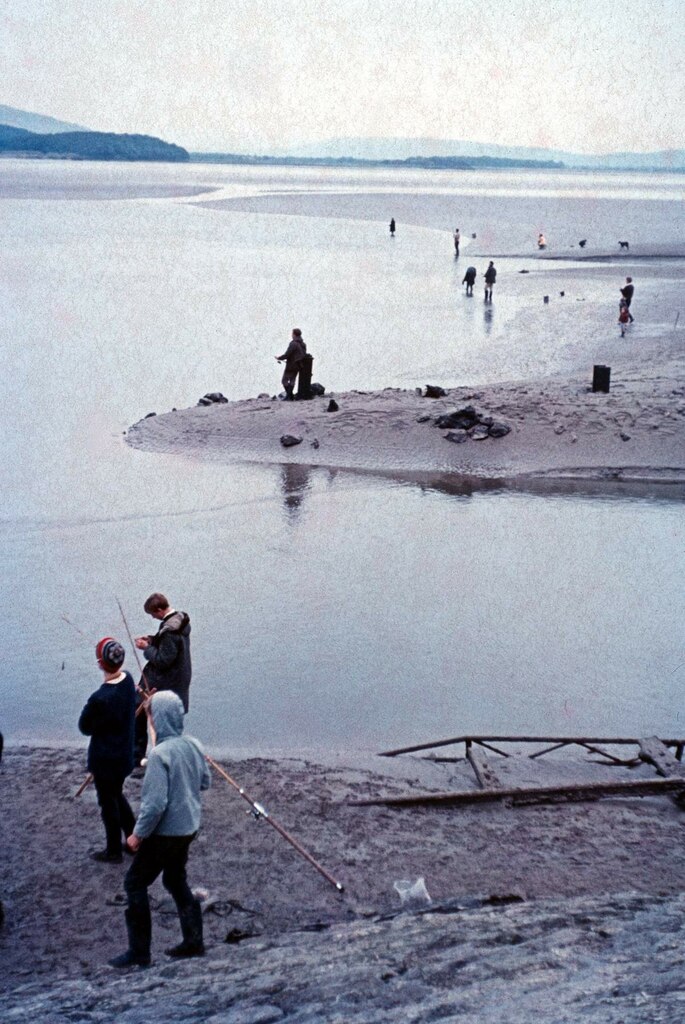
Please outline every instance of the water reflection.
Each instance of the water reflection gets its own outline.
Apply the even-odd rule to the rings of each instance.
[[[283,496],[283,504],[289,521],[294,522],[298,519],[305,496],[311,489],[311,467],[297,464],[281,465],[281,473],[280,484]]]
[[[492,330],[494,319],[494,311],[492,306],[486,303],[484,306],[484,328],[486,335],[490,334]]]

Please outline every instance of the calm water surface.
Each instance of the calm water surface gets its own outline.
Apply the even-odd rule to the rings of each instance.
[[[462,731],[677,732],[684,669],[678,639],[685,609],[682,504],[659,497],[536,495],[507,492],[450,495],[435,487],[307,468],[210,465],[128,450],[121,434],[149,410],[193,404],[201,393],[218,388],[233,399],[276,389],[279,372],[274,361],[293,322],[300,322],[316,356],[317,376],[331,389],[493,380],[567,370],[611,357],[615,327],[597,342],[607,281],[576,281],[573,267],[546,268],[542,279],[512,273],[490,321],[477,304],[464,305],[456,268],[445,257],[445,235],[424,224],[406,228],[393,250],[376,223],[210,210],[191,199],[92,199],[103,191],[152,185],[219,186],[234,196],[256,191],[255,176],[226,169],[28,165],[0,164],[4,394],[0,414],[4,440],[1,587],[3,601],[1,726],[9,740],[73,740],[79,708],[98,680],[91,646],[101,634],[123,635],[116,598],[126,607],[134,634],[151,628],[140,606],[149,592],[161,588],[192,617],[195,667],[190,725],[207,743],[243,749],[384,747]],[[258,181],[259,189],[325,188],[411,190],[415,179],[348,175],[332,180],[270,171]],[[550,324],[536,296],[554,274],[578,303]],[[663,315],[649,288],[669,297],[668,270],[640,282],[645,315]],[[640,184],[622,175],[611,184],[627,203]],[[483,189],[512,191],[516,184],[508,177],[482,184],[473,201],[484,199]],[[671,185],[659,182],[650,201],[670,209]],[[556,188],[588,190],[587,178],[572,176]],[[543,186],[526,178],[521,199]],[[616,203],[598,189],[595,201]]]

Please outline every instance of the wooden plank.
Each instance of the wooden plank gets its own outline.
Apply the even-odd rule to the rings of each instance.
[[[685,766],[665,745],[657,736],[639,740],[640,755],[642,759],[654,765],[658,774],[667,778],[680,777],[685,779]]]
[[[640,744],[640,738],[613,737],[535,736],[526,736],[478,735],[466,736],[461,736],[380,752],[378,756],[391,757],[406,753],[410,753],[448,745],[471,742],[542,743],[564,744],[581,743],[594,743],[612,745]],[[685,739],[665,739],[661,741],[666,747],[685,745]]]
[[[467,748],[467,758],[471,765],[476,776],[478,782],[482,789],[498,789],[502,788],[502,784],[491,764],[485,757],[480,749],[470,744]]]
[[[498,801],[506,798],[515,801],[520,798],[528,802],[532,798],[543,800],[566,799],[595,799],[602,796],[636,796],[681,793],[685,791],[685,778],[666,778],[664,779],[640,780],[625,782],[572,784],[548,787],[526,787],[429,793],[406,796],[382,797],[360,800],[346,801],[347,806],[399,806],[462,805]]]

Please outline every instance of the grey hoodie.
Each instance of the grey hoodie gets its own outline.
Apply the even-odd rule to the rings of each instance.
[[[195,738],[183,736],[184,711],[181,699],[171,691],[162,691],[153,696],[150,703],[151,714],[158,740],[150,754],[143,784],[140,810],[133,833],[142,840],[154,834],[170,836],[190,836],[199,829],[201,817],[201,791],[209,788],[211,779],[208,765],[199,742]]]

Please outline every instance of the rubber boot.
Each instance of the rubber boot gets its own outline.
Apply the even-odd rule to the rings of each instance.
[[[125,968],[135,966],[146,967],[150,966],[151,924],[151,917],[149,907],[128,907],[125,912],[125,917],[128,935],[129,948],[123,953],[109,961],[110,966],[117,968]]]
[[[293,386],[286,386],[285,388],[286,396],[285,401],[294,401]]]
[[[202,914],[200,904],[196,899],[192,903],[178,910],[183,940],[179,945],[165,950],[166,955],[176,958],[186,958],[203,956],[205,952],[203,941],[203,929]]]

